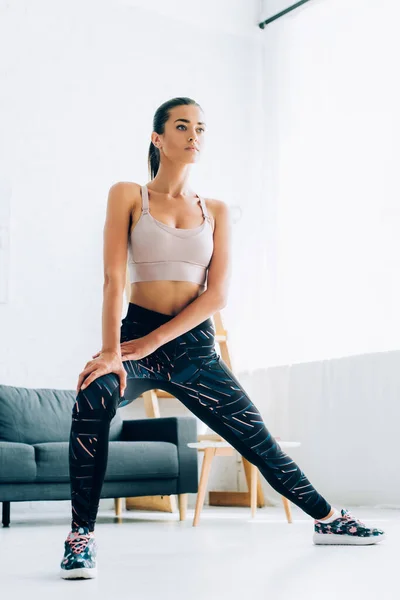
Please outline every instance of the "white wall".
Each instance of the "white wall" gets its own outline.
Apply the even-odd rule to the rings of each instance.
[[[398,173],[400,158],[400,88],[398,80],[398,60],[400,45],[397,29],[400,17],[400,6],[395,0],[335,0],[313,0],[265,28],[265,90],[267,101],[265,136],[271,185],[267,189],[274,234],[268,249],[275,269],[266,271],[271,280],[274,320],[266,355],[268,364],[275,365],[398,349],[400,340],[400,286],[398,273],[400,268],[400,184]]]

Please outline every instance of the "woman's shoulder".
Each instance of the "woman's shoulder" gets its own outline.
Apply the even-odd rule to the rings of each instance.
[[[123,181],[119,181],[111,185],[110,190],[114,195],[118,195],[120,198],[125,200],[130,206],[133,211],[134,211],[137,205],[141,203],[141,184],[135,182]]]
[[[213,210],[217,210],[220,209],[221,206],[227,206],[226,202],[223,201],[218,199],[212,198],[204,198],[207,204],[207,208],[209,205]]]
[[[223,218],[229,214],[229,205],[225,202],[221,200],[213,198],[209,198],[203,197],[204,201],[206,205],[207,211],[213,222],[213,231],[215,228],[215,224],[217,224],[218,220]]]
[[[217,212],[221,210],[224,210],[224,207],[228,208],[228,205],[223,201],[219,199],[213,198],[203,197],[204,200],[208,209],[209,207],[212,211]]]
[[[122,193],[128,193],[133,191],[136,192],[140,191],[141,187],[142,187],[139,183],[133,182],[124,181],[120,181],[111,185],[111,189],[114,189],[119,191]]]

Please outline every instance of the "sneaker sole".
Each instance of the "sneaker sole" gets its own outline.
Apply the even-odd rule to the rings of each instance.
[[[313,538],[314,544],[321,545],[370,545],[378,543],[387,538],[385,534],[375,536],[365,537],[346,535],[348,534],[328,534],[314,533]]]
[[[95,578],[97,575],[97,567],[89,568],[85,568],[80,568],[72,569],[68,570],[64,569],[60,569],[60,574],[63,579],[86,579]]]

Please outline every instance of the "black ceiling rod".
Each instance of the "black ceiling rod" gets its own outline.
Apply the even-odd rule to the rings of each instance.
[[[300,0],[300,1],[296,3],[284,10],[271,17],[260,23],[259,22],[259,27],[264,30],[265,26],[295,9],[309,1],[311,0]]]

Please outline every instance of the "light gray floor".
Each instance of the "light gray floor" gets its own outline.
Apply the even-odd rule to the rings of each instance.
[[[249,518],[249,508],[204,507],[198,528],[192,526],[193,510],[189,508],[186,522],[179,522],[177,514],[124,511],[122,521],[118,523],[111,510],[100,510],[95,530],[98,544],[98,579],[67,581],[59,578],[59,564],[62,558],[64,540],[69,530],[69,511],[66,503],[62,503],[62,510],[42,512],[11,508],[11,528],[0,528],[0,598],[15,600],[59,600],[75,598],[162,600],[234,599],[303,600],[351,600],[399,600],[400,570],[397,535],[400,531],[400,510],[345,507],[368,525],[374,525],[386,531],[387,539],[379,544],[365,547],[315,546],[312,542],[313,520],[292,504],[293,523],[288,525],[282,507],[267,507],[257,510],[256,519]]]

